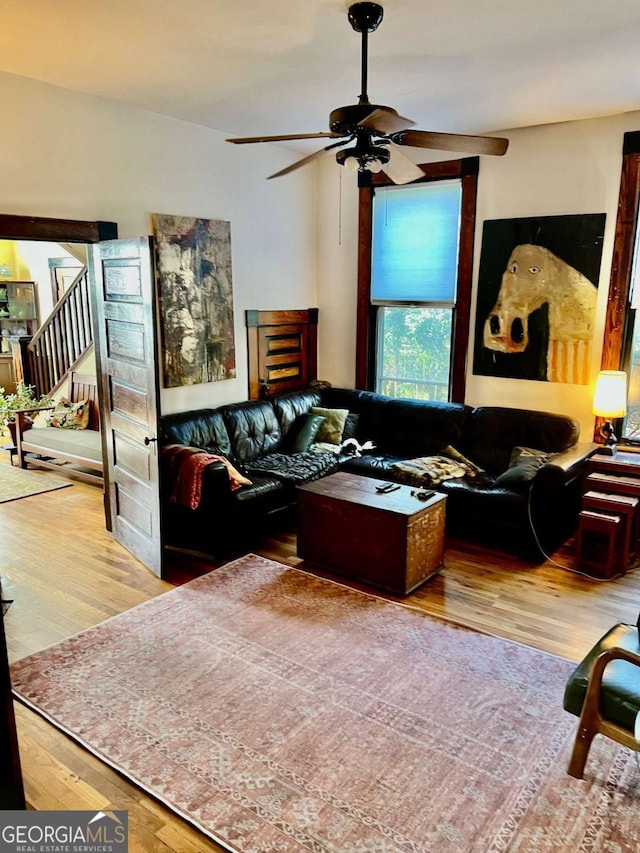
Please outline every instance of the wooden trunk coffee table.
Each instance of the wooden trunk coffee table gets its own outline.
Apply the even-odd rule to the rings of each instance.
[[[397,595],[406,595],[441,569],[443,565],[446,496],[436,493],[425,502],[410,494],[417,489],[406,486],[385,494],[376,491],[376,486],[384,484],[381,480],[340,472],[302,486],[298,490],[298,527],[297,554],[307,562],[336,574],[378,587]]]

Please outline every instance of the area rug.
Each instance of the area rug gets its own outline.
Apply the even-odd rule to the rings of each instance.
[[[434,619],[420,612],[250,554],[12,666],[13,687],[18,698],[230,851],[245,853],[486,853],[512,852],[631,853],[640,849],[640,778],[631,752],[604,739],[596,739],[582,782],[565,775],[577,721],[562,710],[562,695],[571,662]]]
[[[68,487],[73,484],[44,471],[27,470],[3,464],[0,467],[0,503],[8,502],[37,494]]]

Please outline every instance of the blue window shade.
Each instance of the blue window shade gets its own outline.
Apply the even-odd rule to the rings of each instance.
[[[454,303],[456,291],[462,188],[461,181],[455,180],[402,188],[380,188],[375,191],[373,213],[372,264],[371,299],[376,302],[413,302]]]

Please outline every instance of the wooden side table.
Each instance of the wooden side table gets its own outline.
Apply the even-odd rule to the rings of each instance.
[[[640,497],[640,475],[636,478],[628,475],[619,475],[603,472],[597,470],[588,474],[585,484],[587,490],[593,490],[615,494],[620,494],[635,497]]]
[[[585,495],[583,499],[583,507],[593,512],[620,514],[625,526],[630,525],[629,529],[624,531],[623,535],[627,542],[630,558],[638,551],[638,538],[640,534],[640,452],[618,447],[612,456],[595,453],[588,461],[588,475],[585,481]],[[629,518],[628,509],[615,505],[616,498],[622,500],[626,498],[623,502],[630,507],[632,498],[637,502],[633,519]],[[595,493],[601,496],[599,503],[587,498],[588,493]],[[629,567],[629,561],[622,556],[622,571]]]
[[[591,456],[588,462],[588,471],[596,471],[605,472],[619,476],[628,476],[634,478],[640,478],[640,452],[626,450],[618,447],[612,456],[598,454],[597,452]]]
[[[638,498],[620,494],[613,494],[597,491],[587,491],[583,496],[583,509],[607,515],[615,515],[620,517],[623,522],[622,547],[620,553],[620,568],[624,573],[635,558],[636,544],[638,537],[638,515],[640,502]]]
[[[582,510],[579,515],[579,524],[577,536],[577,558],[579,566],[593,576],[602,579],[611,579],[619,574],[620,556],[622,544],[623,519],[619,516],[587,510]]]

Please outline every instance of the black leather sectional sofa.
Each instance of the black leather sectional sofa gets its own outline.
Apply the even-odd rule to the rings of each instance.
[[[472,538],[539,562],[544,552],[551,553],[575,530],[587,460],[597,446],[578,442],[579,426],[573,417],[519,409],[393,399],[375,393],[333,387],[288,393],[270,400],[246,402],[167,415],[162,418],[162,469],[163,525],[166,543],[201,550],[219,557],[248,548],[268,516],[295,503],[298,484],[341,470],[388,480],[403,480],[393,463],[431,455],[448,444],[482,469],[478,476],[449,479],[434,487],[447,495],[447,532],[459,537]],[[290,440],[299,418],[316,406],[349,410],[348,425],[358,442],[372,441],[376,448],[360,456],[330,453],[292,453]],[[226,466],[217,460],[207,465],[202,473],[200,505],[192,510],[175,502],[176,459],[166,452],[177,445],[201,449],[228,459],[253,482],[232,491]],[[526,479],[505,475],[517,446],[546,453],[551,457]]]

